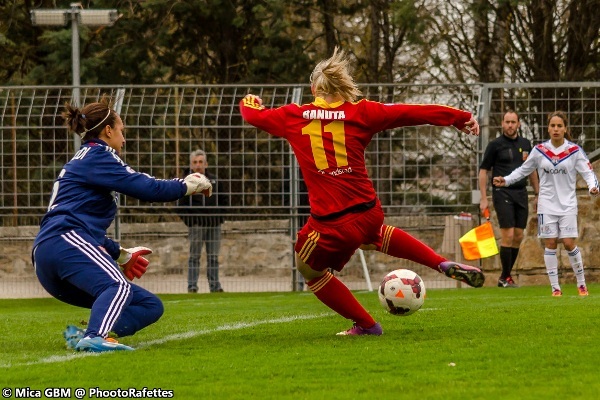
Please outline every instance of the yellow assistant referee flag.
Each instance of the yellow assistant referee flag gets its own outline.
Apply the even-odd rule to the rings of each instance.
[[[489,257],[498,254],[499,252],[493,230],[492,224],[488,221],[469,231],[463,236],[459,240],[463,253],[464,258],[467,260],[474,260]]]

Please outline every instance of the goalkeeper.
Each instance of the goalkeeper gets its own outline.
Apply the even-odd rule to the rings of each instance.
[[[68,348],[80,351],[98,352],[133,349],[108,337],[111,331],[119,337],[131,335],[158,320],[163,313],[163,305],[157,296],[131,282],[135,278],[140,278],[146,270],[149,261],[144,257],[152,251],[144,246],[125,249],[105,235],[117,212],[118,192],[145,201],[167,202],[176,200],[184,196],[199,193],[209,196],[213,193],[210,181],[202,174],[192,174],[183,179],[161,180],[135,171],[120,159],[119,154],[125,142],[123,131],[124,125],[119,115],[111,109],[108,99],[104,97],[98,102],[89,104],[81,109],[67,105],[63,116],[69,129],[82,137],[83,144],[71,160],[65,164],[55,181],[47,212],[41,222],[40,230],[33,244],[32,259],[38,279],[47,292],[59,300],[72,305],[92,309],[86,331],[69,325],[64,333]]]

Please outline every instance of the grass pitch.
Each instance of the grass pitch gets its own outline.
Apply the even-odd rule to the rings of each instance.
[[[339,337],[334,334],[350,327],[351,323],[326,308],[310,293],[277,293],[182,295],[164,295],[165,316],[157,323],[120,342],[136,347],[136,351],[90,355],[65,350],[61,332],[65,326],[88,318],[88,311],[63,304],[53,299],[0,300],[0,388],[28,388],[42,391],[47,388],[76,388],[110,390],[136,388],[172,390],[177,399],[430,399],[578,399],[597,398],[600,388],[598,365],[600,358],[600,285],[590,285],[590,297],[580,298],[574,285],[563,285],[563,298],[552,298],[548,285],[508,289],[500,288],[429,290],[423,308],[412,316],[398,317],[387,314],[379,304],[375,292],[355,292],[359,299],[383,325],[384,335],[380,337]]]

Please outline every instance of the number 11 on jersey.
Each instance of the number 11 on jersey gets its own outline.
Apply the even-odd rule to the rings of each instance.
[[[328,163],[325,149],[323,141],[323,132],[332,134],[333,148],[337,165],[332,167],[342,168],[348,165],[347,156],[347,152],[345,142],[345,130],[343,121],[333,121],[327,124],[323,125],[321,120],[313,120],[301,130],[303,135],[309,135],[311,143],[311,147],[316,166],[318,170],[324,170],[330,167]]]

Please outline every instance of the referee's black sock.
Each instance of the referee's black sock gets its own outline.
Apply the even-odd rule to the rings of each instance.
[[[511,265],[512,255],[512,249],[511,247],[507,247],[501,246],[500,251],[500,257],[502,268],[502,272],[500,278],[502,279],[506,279],[506,277],[510,276]]]

